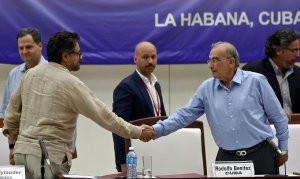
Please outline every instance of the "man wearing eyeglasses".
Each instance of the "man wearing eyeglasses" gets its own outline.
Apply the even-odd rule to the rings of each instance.
[[[12,69],[10,72],[6,82],[0,112],[0,129],[3,125],[4,114],[9,102],[9,100],[12,94],[17,87],[26,71],[38,65],[48,63],[48,61],[43,57],[42,52],[42,37],[40,32],[37,28],[28,27],[27,28],[23,28],[18,32],[17,37],[17,41],[19,54],[24,63],[21,64]],[[76,130],[73,137],[72,150],[72,157],[73,159],[77,158],[76,143],[77,130]],[[9,145],[10,152],[9,155],[9,162],[12,166],[15,163],[13,157],[14,157],[13,153],[14,145]]]
[[[279,170],[277,166],[281,166],[288,158],[287,149],[288,151],[288,120],[273,90],[264,76],[255,72],[244,71],[239,68],[239,56],[235,47],[231,44],[227,42],[219,42],[214,44],[213,43],[209,56],[208,64],[213,76],[202,83],[186,105],[178,110],[164,121],[160,121],[153,126],[153,137],[156,138],[167,135],[192,123],[205,113],[215,141],[219,149],[217,154],[216,161],[247,161],[251,160],[254,164],[255,174],[278,174]],[[279,155],[276,154],[273,143],[270,142],[273,138],[272,130],[268,122],[269,118],[273,122],[276,130],[276,136],[279,142],[279,148],[284,152]]]
[[[3,134],[7,136],[10,144],[15,144],[14,153],[14,158],[16,165],[25,165],[25,170],[26,178],[43,178],[43,170],[41,170],[41,151],[39,143],[42,138],[48,151],[50,163],[45,168],[44,178],[53,178],[57,172],[68,173],[71,166],[71,150],[73,134],[76,128],[78,115],[81,114],[91,119],[100,126],[125,138],[139,138],[146,141],[145,133],[148,131],[143,127],[131,125],[116,115],[81,81],[70,72],[73,71],[78,71],[80,67],[80,63],[82,59],[79,43],[80,36],[76,33],[64,31],[57,32],[48,40],[47,47],[47,54],[49,63],[37,66],[26,73],[11,98],[4,116],[4,123]]]
[[[300,67],[295,65],[296,59],[300,57],[300,36],[299,32],[291,29],[279,29],[268,37],[265,46],[265,53],[266,57],[260,61],[250,63],[244,66],[242,69],[246,70],[260,73],[266,76],[269,82],[286,113],[289,116],[290,113],[300,113]]]

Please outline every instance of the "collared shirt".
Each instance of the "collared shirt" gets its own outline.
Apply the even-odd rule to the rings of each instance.
[[[288,150],[288,120],[274,92],[266,79],[263,75],[257,73],[245,71],[238,69],[232,80],[230,89],[223,85],[219,79],[211,78],[203,82],[199,87],[186,106],[179,109],[166,120],[157,122],[153,127],[157,133],[157,137],[164,136],[186,126],[199,118],[202,114],[206,113],[206,116],[211,129],[212,134],[217,145],[222,148],[228,150],[236,150],[251,147],[267,139],[273,138],[272,130],[269,124],[268,119],[272,120],[276,129],[276,136],[279,141],[279,148],[282,150]]]
[[[278,66],[270,59],[269,60],[275,72],[277,80],[278,80],[279,85],[283,102],[283,108],[287,110],[290,113],[292,113],[292,106],[290,94],[288,78],[294,71],[293,68],[288,68],[288,69],[284,77],[282,77],[282,74]]]
[[[50,161],[61,165],[66,153],[70,162],[71,160],[71,155],[70,151],[72,142],[73,134],[76,127],[78,114],[82,114],[104,128],[125,138],[138,138],[142,131],[141,127],[135,126],[128,123],[116,115],[81,81],[76,77],[65,67],[56,63],[50,62],[47,64],[40,65],[27,71],[11,98],[4,117],[4,121],[3,134],[9,134],[8,138],[9,144],[15,144],[14,153],[31,154],[40,157],[40,149],[38,140],[43,138],[48,151]]]
[[[17,87],[23,76],[26,70],[25,62],[13,68],[10,72],[5,84],[4,92],[0,110],[0,118],[2,118],[4,117],[4,113],[6,109],[9,102],[9,100],[12,94]],[[41,64],[48,63],[48,61],[43,58],[45,57],[41,56],[41,58],[39,62],[39,66]]]
[[[155,82],[156,84],[157,80],[156,76],[152,73],[151,76],[151,81],[146,77],[143,75],[136,69],[136,70],[138,74],[141,78],[146,86],[145,86],[146,88],[152,103],[153,108],[155,116],[161,116],[161,105],[158,93],[155,87]]]

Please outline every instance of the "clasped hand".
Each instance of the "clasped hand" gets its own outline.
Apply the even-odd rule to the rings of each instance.
[[[140,126],[143,128],[143,129],[141,134],[139,138],[140,140],[144,142],[148,142],[149,141],[155,137],[156,133],[151,126],[149,126],[144,124]]]

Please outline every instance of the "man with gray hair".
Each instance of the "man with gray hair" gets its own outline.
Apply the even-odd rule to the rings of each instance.
[[[179,109],[167,119],[152,126],[154,131],[153,136],[155,139],[169,134],[192,123],[205,113],[215,141],[219,149],[216,159],[216,161],[247,161],[252,160],[254,164],[255,174],[278,174],[278,167],[288,160],[287,152],[288,148],[288,121],[287,117],[284,113],[276,96],[265,77],[261,74],[245,71],[238,68],[239,64],[239,56],[235,47],[231,44],[227,42],[219,42],[212,45],[208,61],[208,66],[212,73],[212,77],[202,83],[196,92],[189,101],[186,106]],[[269,119],[273,122],[276,129],[276,136],[279,142],[279,148],[286,153],[277,155],[272,144],[270,142],[273,138],[273,133],[268,121]]]
[[[262,74],[267,78],[269,83],[273,89],[275,93],[286,113],[288,115],[291,113],[300,113],[300,67],[295,65],[296,59],[300,57],[300,33],[292,29],[279,29],[270,35],[267,40],[265,46],[265,53],[266,57],[262,60],[246,64],[242,69],[244,70],[256,72]]]

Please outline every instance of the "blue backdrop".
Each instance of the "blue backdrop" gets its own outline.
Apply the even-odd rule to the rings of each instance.
[[[133,64],[133,53],[135,45],[142,40],[150,41],[156,45],[158,50],[158,64],[180,64],[205,63],[212,43],[219,41],[228,41],[236,45],[241,57],[241,62],[246,62],[258,60],[264,57],[263,49],[265,41],[268,35],[277,29],[285,27],[299,30],[300,18],[300,1],[292,0],[168,0],[159,1],[155,0],[59,0],[55,1],[33,0],[1,0],[0,11],[0,40],[0,63],[17,64],[23,62],[19,57],[16,40],[16,35],[19,29],[25,27],[36,27],[42,32],[43,48],[43,53],[46,57],[45,51],[48,38],[56,31],[65,30],[76,32],[81,36],[80,46],[83,53],[83,64]]]

